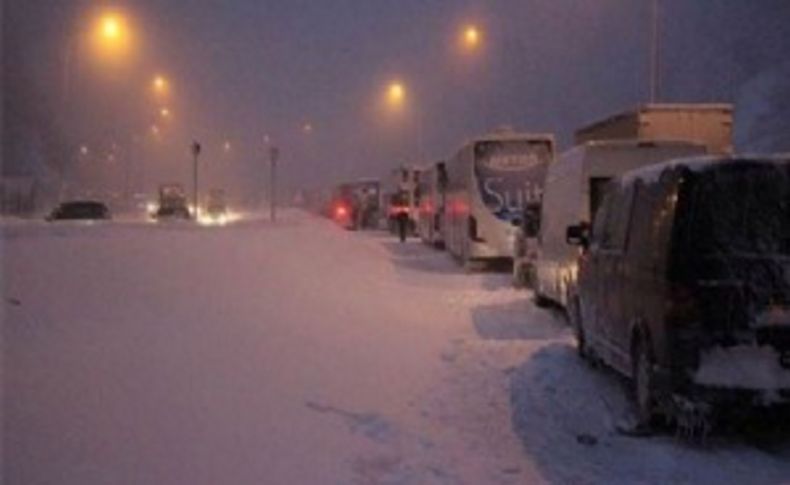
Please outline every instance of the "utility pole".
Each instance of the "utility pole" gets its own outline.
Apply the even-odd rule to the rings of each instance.
[[[276,191],[277,184],[276,183],[276,168],[279,155],[279,149],[275,146],[271,146],[269,150],[270,166],[270,220],[275,223],[276,219],[276,206],[277,202]]]
[[[650,64],[650,103],[657,103],[660,93],[660,15],[659,0],[652,0],[651,11],[651,25]]]
[[[197,221],[199,212],[198,199],[198,158],[201,151],[201,145],[195,140],[192,145],[193,163],[193,196],[194,212],[193,217]]]

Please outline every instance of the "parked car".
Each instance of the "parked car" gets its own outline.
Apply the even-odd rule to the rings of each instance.
[[[711,158],[679,160],[629,172],[610,187],[594,220],[590,236],[581,225],[568,227],[567,242],[585,247],[579,266],[578,291],[568,308],[576,333],[580,355],[604,362],[632,380],[640,423],[646,424],[659,414],[679,420],[690,412],[705,413],[723,409],[722,404],[733,401],[754,405],[790,402],[790,156],[771,158]]]
[[[52,211],[46,219],[49,221],[70,220],[106,220],[111,219],[111,215],[107,206],[101,202],[89,200],[79,200],[77,201],[71,201],[62,203]]]

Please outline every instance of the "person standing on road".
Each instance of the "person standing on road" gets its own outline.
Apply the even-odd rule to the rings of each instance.
[[[400,208],[396,215],[396,219],[398,231],[399,239],[401,243],[404,243],[406,240],[409,222],[409,216],[408,209]]]

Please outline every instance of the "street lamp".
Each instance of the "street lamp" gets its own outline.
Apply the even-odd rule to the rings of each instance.
[[[119,22],[117,18],[113,17],[107,17],[102,20],[102,24],[101,31],[103,36],[108,39],[117,39],[120,35],[121,30]]]
[[[160,75],[156,75],[152,82],[153,89],[156,94],[160,95],[164,95],[168,92],[169,84],[166,78]]]
[[[94,40],[94,45],[98,52],[108,59],[117,59],[124,56],[128,51],[131,44],[131,39],[132,35],[125,17],[116,12],[108,12],[101,15],[97,18],[93,36]]]
[[[466,50],[471,51],[476,50],[480,46],[482,34],[480,30],[477,26],[473,25],[467,25],[463,30],[461,41],[462,39],[462,44]]]
[[[171,117],[171,112],[169,108],[165,107],[164,107],[160,109],[160,116],[165,119],[167,119]]]
[[[402,82],[398,81],[394,81],[389,84],[387,89],[386,96],[387,103],[391,108],[399,109],[403,106],[405,98],[405,88]]]

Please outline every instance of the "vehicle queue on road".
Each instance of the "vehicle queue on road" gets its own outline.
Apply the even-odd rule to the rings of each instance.
[[[631,379],[638,418],[635,430],[651,430],[658,416],[694,432],[707,432],[717,416],[733,410],[734,400],[749,407],[790,404],[790,156],[743,157],[732,154],[732,106],[719,104],[645,105],[577,130],[575,146],[558,156],[553,135],[501,131],[469,140],[452,158],[422,166],[406,165],[396,168],[379,187],[379,227],[392,229],[397,214],[408,214],[409,232],[433,247],[445,249],[468,270],[491,261],[512,261],[514,285],[531,287],[536,305],[562,308],[574,330],[580,356],[603,363]],[[350,209],[361,199],[351,193],[343,202]]]

